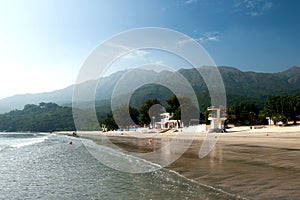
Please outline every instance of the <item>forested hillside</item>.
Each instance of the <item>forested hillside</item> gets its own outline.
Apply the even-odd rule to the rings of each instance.
[[[243,102],[254,102],[257,106],[262,107],[268,96],[283,95],[293,95],[299,93],[300,89],[300,67],[294,66],[282,72],[272,73],[244,72],[232,67],[218,67],[224,82],[227,98],[227,102],[228,106]],[[18,95],[0,100],[0,113],[7,112],[16,109],[22,109],[27,104],[37,104],[41,102],[53,102],[59,105],[66,105],[71,106],[73,86],[68,87],[57,91],[37,94]],[[203,79],[195,69],[181,69],[179,71],[190,83],[199,99],[201,109],[203,110],[210,102],[208,91]],[[163,102],[172,95],[167,89],[154,84],[150,85],[145,85],[137,90],[131,100],[132,105],[138,107],[141,103],[150,98],[156,98]],[[110,75],[99,80],[99,85],[97,86],[95,96],[96,104],[101,104],[101,101],[110,101],[113,89],[121,77],[129,71],[124,70]],[[150,70],[136,70],[131,79],[134,82],[136,78],[142,78],[145,80],[151,80],[155,82],[157,80],[164,80],[169,81],[175,85],[180,85],[172,72],[167,71],[157,72]],[[98,80],[91,80],[77,86],[87,90]],[[209,67],[200,67],[199,69],[204,75],[209,68]],[[84,94],[82,100],[84,103]],[[118,94],[121,96],[125,94]]]
[[[40,103],[39,105],[35,105],[31,104],[26,105],[23,110],[14,110],[8,113],[0,115],[0,131],[21,132],[31,131],[32,132],[49,132],[61,130],[75,130],[74,122],[72,114],[72,109],[69,107],[61,107],[56,104],[52,103]]]

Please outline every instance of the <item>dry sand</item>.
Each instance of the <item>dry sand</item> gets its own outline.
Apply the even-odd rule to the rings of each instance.
[[[207,133],[197,133],[193,138],[193,134],[185,131],[181,132],[151,133],[121,132],[109,132],[105,134],[111,142],[123,149],[130,152],[150,152],[160,148],[163,140],[177,137],[184,140],[190,140],[194,139],[188,150],[177,160],[165,167],[178,172],[187,177],[199,181],[200,183],[213,186],[249,199],[300,199],[300,126],[282,127],[274,127],[255,129],[250,129],[250,127],[238,127],[227,130],[227,133],[221,133],[217,135],[218,141],[214,148],[206,157],[199,159],[199,150]],[[78,132],[80,137],[89,138],[99,142],[103,136],[103,132],[82,132]],[[60,134],[72,134],[69,132],[60,132]],[[153,140],[149,144],[149,138]]]

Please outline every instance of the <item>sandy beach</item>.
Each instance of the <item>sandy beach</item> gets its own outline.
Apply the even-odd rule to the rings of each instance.
[[[202,184],[212,186],[248,199],[299,199],[300,197],[300,126],[280,127],[273,126],[255,129],[250,129],[250,127],[237,127],[227,130],[228,132],[219,134],[217,143],[211,152],[205,158],[199,159],[199,151],[207,133],[197,133],[193,139],[193,133],[185,132],[174,132],[158,133],[116,132],[109,132],[105,133],[94,131],[77,132],[80,137],[92,139],[97,143],[103,144],[103,136],[107,136],[112,143],[125,151],[145,153],[154,151],[162,147],[164,140],[170,140],[176,136],[183,141],[192,140],[191,146],[177,160],[166,167],[179,173],[186,177],[197,181]],[[59,132],[58,134],[70,135],[73,133],[67,132]],[[148,142],[151,137],[151,143]],[[181,146],[179,141],[178,146]]]

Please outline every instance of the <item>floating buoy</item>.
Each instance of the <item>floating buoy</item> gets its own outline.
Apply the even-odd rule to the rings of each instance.
[[[269,136],[268,132],[267,134],[266,132],[266,136]]]
[[[73,143],[71,139],[69,143],[71,146]]]
[[[152,143],[152,139],[150,139],[152,138],[148,139],[148,144],[151,145]]]

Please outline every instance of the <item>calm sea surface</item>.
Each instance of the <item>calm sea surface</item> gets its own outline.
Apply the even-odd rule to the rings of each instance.
[[[221,191],[207,187],[185,178],[172,171],[164,169],[155,172],[140,174],[135,174],[117,171],[104,165],[93,157],[86,149],[80,139],[72,138],[64,136],[42,133],[0,133],[0,199],[235,199],[234,197]],[[72,139],[73,143],[72,145],[67,144]]]

